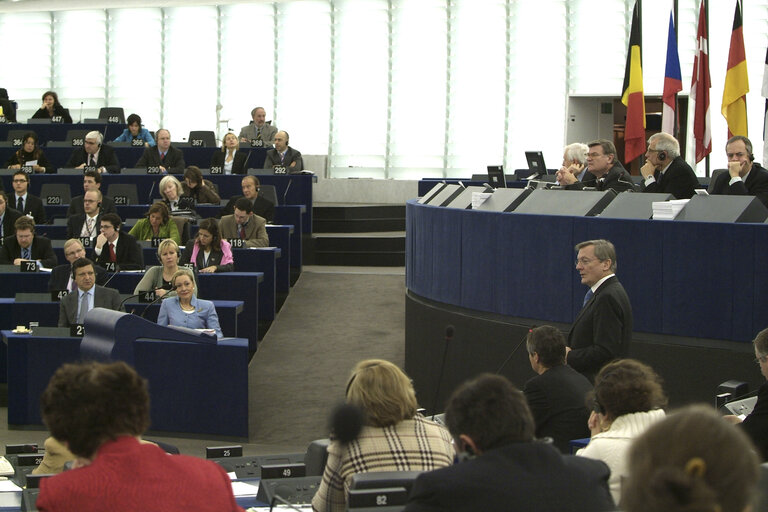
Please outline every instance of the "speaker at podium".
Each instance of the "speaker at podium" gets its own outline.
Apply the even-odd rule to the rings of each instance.
[[[712,195],[706,196],[694,195],[674,220],[683,221],[716,222],[729,223],[764,223],[768,217],[768,210],[756,196],[719,195]]]
[[[536,189],[530,195],[514,212],[523,213],[547,215],[584,216],[595,216],[599,214],[613,201],[617,194],[614,190],[598,191],[580,191]]]
[[[657,193],[621,193],[609,204],[606,207],[598,216],[602,218],[623,219],[651,219],[653,215],[653,202],[669,201],[676,198],[671,194]]]
[[[533,190],[526,188],[499,188],[479,206],[477,210],[493,211],[500,212],[512,212],[530,195]]]

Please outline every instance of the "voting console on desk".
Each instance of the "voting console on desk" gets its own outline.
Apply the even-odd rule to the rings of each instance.
[[[704,196],[694,195],[674,220],[681,221],[715,222],[724,223],[764,223],[768,217],[768,209],[754,196],[744,196],[724,195]]]
[[[606,207],[616,196],[616,192],[612,190],[600,191],[584,191],[552,190],[536,189],[515,209],[515,213],[526,213],[544,215],[587,216],[595,216],[602,212]]]
[[[656,193],[620,193],[598,216],[602,218],[623,219],[651,219],[653,215],[653,202],[669,201],[675,199],[672,194]]]

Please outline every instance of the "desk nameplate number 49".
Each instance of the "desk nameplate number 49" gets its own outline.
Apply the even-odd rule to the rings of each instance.
[[[285,464],[263,465],[261,467],[261,479],[270,479],[293,478],[306,476],[306,466],[302,462],[297,464]]]

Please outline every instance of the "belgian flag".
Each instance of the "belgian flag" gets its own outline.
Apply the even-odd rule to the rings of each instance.
[[[737,0],[731,37],[727,70],[723,95],[722,108],[722,114],[727,121],[729,138],[735,135],[748,136],[747,122],[746,95],[749,90],[747,67],[743,35],[743,22],[741,2]]]
[[[642,62],[642,55],[641,0],[636,0],[633,11],[623,87],[622,103],[627,107],[627,112],[625,126],[625,163],[628,163],[646,152],[645,122],[645,109],[643,91]]]

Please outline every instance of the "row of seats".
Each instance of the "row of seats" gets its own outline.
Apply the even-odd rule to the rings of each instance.
[[[194,130],[189,132],[187,142],[174,142],[173,145],[177,147],[218,147],[216,140],[216,136],[213,131],[199,130]],[[82,146],[85,135],[91,130],[71,129],[66,132],[65,137],[60,141],[50,141],[41,143],[40,147],[61,147]],[[23,144],[23,136],[31,130],[27,129],[10,129],[6,139],[6,146],[19,147]],[[116,147],[130,147],[132,142],[112,142],[107,140],[104,142]],[[153,136],[155,132],[151,132]]]

